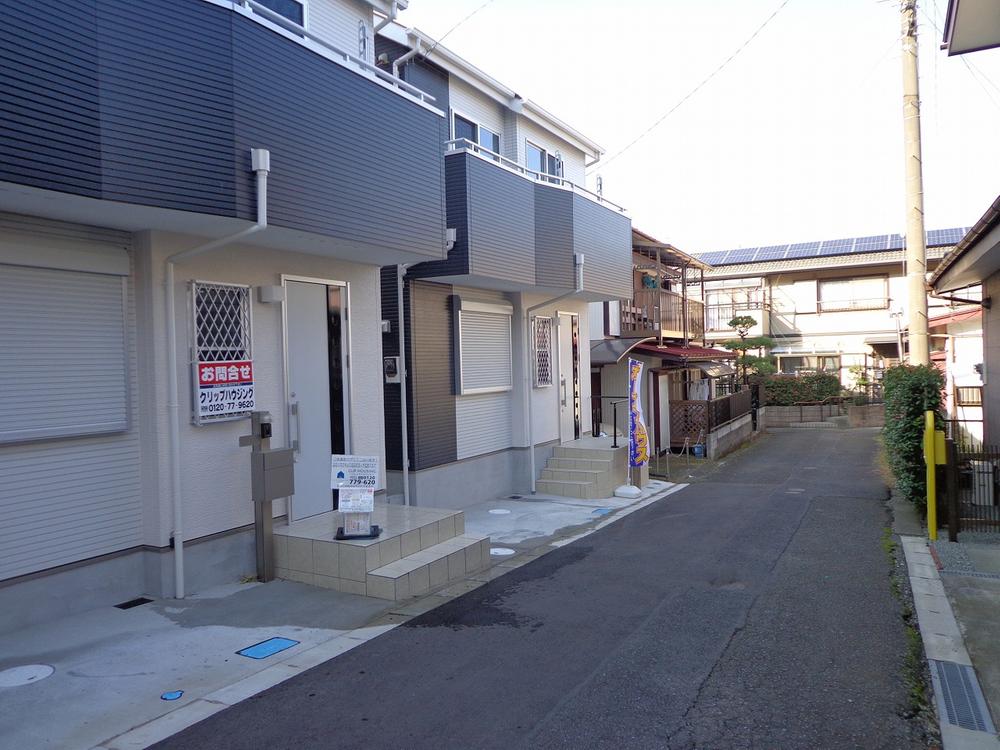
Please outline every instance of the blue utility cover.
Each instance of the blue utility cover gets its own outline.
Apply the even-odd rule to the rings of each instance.
[[[281,637],[274,637],[261,642],[236,652],[239,655],[254,659],[263,659],[299,644],[299,641]]]

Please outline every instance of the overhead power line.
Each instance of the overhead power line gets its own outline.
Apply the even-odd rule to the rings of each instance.
[[[792,0],[783,0],[773,13],[728,57],[705,78],[683,97],[678,102],[623,148],[593,166],[605,166],[621,156],[646,137],[731,63],[734,59],[750,45],[754,40]]]
[[[440,45],[443,40],[462,25],[486,7],[496,0],[487,0],[480,5],[463,18],[456,23],[434,42],[422,55],[426,58],[436,47]]]

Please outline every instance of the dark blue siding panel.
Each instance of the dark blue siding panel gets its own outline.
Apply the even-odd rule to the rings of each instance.
[[[226,216],[235,216],[234,178],[236,167],[233,154],[232,13],[206,3],[188,0],[172,3],[168,14],[160,4],[113,0],[101,0],[98,13],[104,170],[104,198]]]
[[[89,197],[99,197],[101,188],[99,89],[97,66],[96,0],[63,0],[58,3],[0,3],[0,180],[47,189],[66,190]]]
[[[329,61],[261,26],[237,17],[233,27],[237,153],[245,153],[252,147],[270,148],[272,161],[270,219],[276,224],[335,236],[345,240],[417,252],[437,259],[444,255],[443,146],[444,119],[357,74]],[[252,209],[252,179],[248,174],[237,181],[241,213]]]
[[[449,157],[466,159],[468,175],[469,248],[470,270],[472,274],[528,285],[535,284],[535,187],[532,182],[493,163],[468,154]]]
[[[63,0],[57,3],[0,3],[0,180],[108,200],[247,219],[255,217],[254,177],[249,170],[249,148],[260,147],[272,150],[268,216],[274,225],[326,235],[357,247],[381,247],[442,259],[445,223],[443,142],[447,139],[447,119],[367,77],[334,62],[228,8],[196,0],[153,3],[128,0]]]
[[[575,251],[585,253],[584,276],[584,290],[606,297],[627,298],[632,297],[631,232],[631,220],[623,213],[607,208],[579,195],[573,195],[573,230]]]
[[[428,278],[440,276],[465,275],[469,273],[469,229],[468,182],[467,159],[460,155],[452,155],[444,159],[445,177],[446,214],[447,226],[456,230],[456,242],[443,261],[421,263],[410,268],[408,275],[412,278]]]
[[[535,187],[535,217],[536,277],[538,286],[572,289],[575,283],[573,229],[573,194],[567,190],[538,183]]]

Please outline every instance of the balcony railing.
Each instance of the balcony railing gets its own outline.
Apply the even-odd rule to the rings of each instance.
[[[889,305],[889,300],[885,297],[875,297],[877,298],[837,300],[819,300],[818,305],[819,312],[839,312],[854,311],[881,310],[888,309]]]
[[[446,153],[465,152],[474,154],[486,160],[495,162],[502,167],[533,181],[565,188],[618,212],[625,213],[626,209],[583,187],[561,176],[531,170],[515,161],[503,156],[465,138],[446,142]]]
[[[621,331],[623,336],[664,336],[675,338],[699,339],[703,337],[705,329],[704,318],[704,305],[701,301],[689,298],[686,301],[686,327],[685,323],[685,298],[680,293],[659,289],[644,289],[635,291],[631,302],[622,302],[621,307]]]
[[[355,66],[366,74],[382,81],[428,104],[435,102],[435,97],[375,66],[363,59],[339,48],[288,19],[254,0],[234,0],[234,10],[250,17],[255,15],[267,20],[272,24],[300,38],[326,57]]]

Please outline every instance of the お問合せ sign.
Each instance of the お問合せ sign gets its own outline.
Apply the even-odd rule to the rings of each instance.
[[[255,408],[253,365],[251,360],[236,361],[204,362],[197,363],[197,404],[196,408],[198,417],[223,416],[245,413]]]

